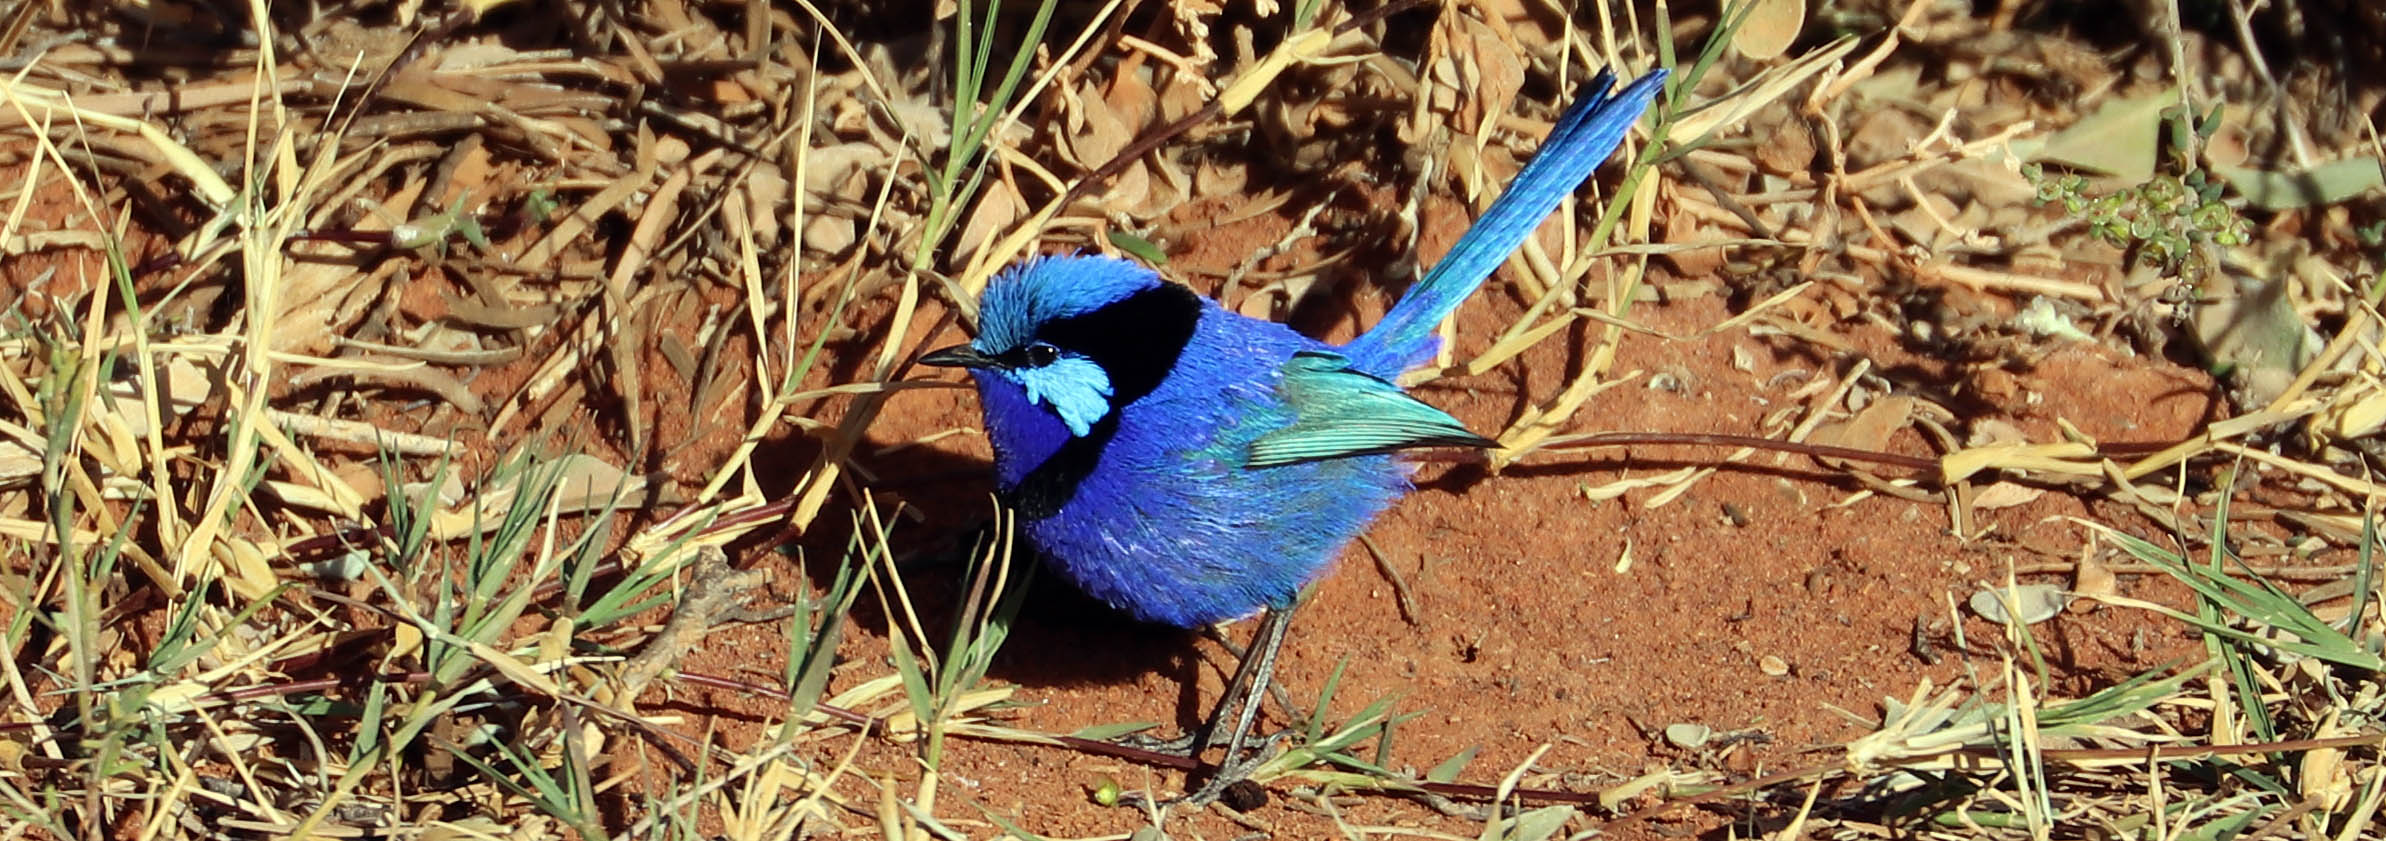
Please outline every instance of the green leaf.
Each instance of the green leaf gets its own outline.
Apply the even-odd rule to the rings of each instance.
[[[2238,167],[2220,166],[2212,168],[2226,178],[2253,206],[2273,210],[2332,205],[2386,185],[2386,174],[2375,157],[2356,157],[2324,163],[2302,171],[2277,171]]]
[[[2252,583],[2217,571],[2191,569],[2185,559],[2141,539],[2099,524],[2088,524],[2129,555],[2157,567],[2197,592],[2203,601],[2224,614],[2233,614],[2287,632],[2284,638],[2269,638],[2236,627],[2220,617],[2209,618],[2156,605],[2141,607],[2195,626],[2201,631],[2249,644],[2287,651],[2366,671],[2386,670],[2386,661],[2314,615],[2297,601],[2257,577]]]
[[[1155,267],[1165,265],[1167,261],[1166,254],[1155,244],[1150,241],[1117,229],[1112,229],[1105,235],[1111,245],[1137,258],[1148,265]]]
[[[2321,345],[2317,334],[2295,306],[2292,294],[2294,279],[2283,274],[2265,278],[2228,276],[2207,285],[2205,302],[2194,312],[2191,335],[2216,367],[2226,366],[2239,388],[2256,402],[2267,402],[2285,390]]]
[[[897,639],[891,641],[889,650],[912,711],[920,726],[926,728],[935,720],[934,704],[935,699],[924,671],[911,651],[907,640]]]
[[[842,625],[850,605],[850,598],[833,605],[825,613],[817,630],[807,634],[807,627],[800,618],[791,618],[789,629],[792,678],[789,683],[792,718],[800,718],[814,709],[825,690],[841,639]],[[837,587],[850,589],[846,581],[847,573],[841,571]]]
[[[1466,765],[1480,752],[1481,745],[1475,745],[1467,748],[1438,764],[1426,772],[1424,777],[1428,782],[1443,783],[1452,783],[1456,781]]]
[[[1315,706],[1307,723],[1305,736],[1308,743],[1315,743],[1323,737],[1324,722],[1331,700],[1350,660],[1346,656],[1337,662],[1320,692]]]
[[[2108,174],[2130,182],[2140,182],[2152,177],[2156,163],[2163,109],[2179,101],[2175,90],[2167,90],[2146,96],[2111,100],[2065,129],[2047,137],[2021,140],[2013,144],[2015,154],[2029,161],[2053,161]]]

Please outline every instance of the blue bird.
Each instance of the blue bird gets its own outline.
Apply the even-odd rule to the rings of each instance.
[[[1495,445],[1402,390],[1393,378],[1433,358],[1437,328],[1614,149],[1657,92],[1667,72],[1659,68],[1609,97],[1613,71],[1602,71],[1561,117],[1541,149],[1454,248],[1373,327],[1339,348],[1303,335],[1283,324],[1244,317],[1133,262],[1102,256],[1035,256],[1003,271],[982,292],[976,339],[930,353],[922,363],[967,368],[979,394],[999,492],[1046,565],[1087,593],[1142,621],[1191,628],[1262,613],[1264,621],[1213,721],[1191,744],[1196,757],[1211,744],[1227,707],[1244,697],[1222,769],[1196,801],[1216,796],[1255,715],[1298,593],[1410,485],[1407,469],[1390,454],[1410,447]]]

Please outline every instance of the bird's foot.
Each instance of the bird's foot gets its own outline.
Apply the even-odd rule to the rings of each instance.
[[[1265,805],[1267,798],[1264,788],[1250,780],[1251,775],[1277,754],[1277,748],[1291,736],[1291,730],[1271,734],[1246,753],[1229,754],[1196,791],[1179,798],[1156,800],[1147,792],[1128,792],[1119,800],[1119,805],[1140,809],[1181,805],[1199,808],[1218,801],[1239,812],[1252,810]],[[1185,742],[1189,739],[1161,740],[1146,737],[1142,741],[1149,747],[1138,745],[1142,749],[1164,751],[1166,742]]]
[[[1264,804],[1267,800],[1264,791],[1250,781],[1251,774],[1276,755],[1278,747],[1291,736],[1291,730],[1272,733],[1245,754],[1231,746],[1228,754],[1200,788],[1178,801],[1189,806],[1200,807],[1222,800],[1238,811],[1248,811]]]

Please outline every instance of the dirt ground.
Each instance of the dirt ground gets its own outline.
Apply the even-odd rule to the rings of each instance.
[[[1543,459],[1493,475],[1479,465],[1423,464],[1415,491],[1366,533],[1398,584],[1355,545],[1298,612],[1278,678],[1305,711],[1337,664],[1347,663],[1330,715],[1346,716],[1384,695],[1418,716],[1399,727],[1393,764],[1421,770],[1472,747],[1468,781],[1495,779],[1542,750],[1526,779],[1535,787],[1594,791],[1660,766],[1703,768],[1745,777],[1812,763],[1801,753],[1867,732],[1835,709],[1874,718],[1883,700],[1994,668],[1999,627],[1953,606],[2007,575],[2062,584],[2087,541],[2077,517],[2129,523],[2134,517],[2058,494],[1988,513],[1968,541],[1952,533],[1944,508],[1870,494],[1800,459],[1763,455],[1721,470],[1664,507],[1645,507],[1647,492],[1591,503],[1585,487],[1722,459],[1716,450],[1680,447]],[[1083,598],[1046,586],[1033,597],[991,676],[1022,686],[1017,725],[1051,733],[1128,721],[1158,721],[1169,734],[1200,722],[1234,665],[1229,655],[1195,635],[1136,625]],[[2055,348],[2026,366],[1980,368],[1947,362],[1872,329],[1845,335],[1904,391],[1950,397],[1998,388],[2027,410],[1993,414],[2039,436],[2054,434],[2058,417],[2100,440],[2161,442],[2188,435],[2215,410],[2212,380],[2200,372],[2088,345]],[[1838,363],[1801,345],[1727,333],[1692,342],[1640,337],[1626,343],[1620,368],[1669,372],[1679,388],[1626,385],[1581,414],[1582,429],[1746,433],[1785,394]],[[1138,813],[1095,805],[1086,793],[1107,776],[1131,788],[1186,791],[1182,775],[1060,749],[977,743],[956,751],[950,772],[981,802],[1053,837],[1128,832],[1145,821]],[[2144,613],[2107,609],[2062,616],[2042,628],[2060,695],[2077,695],[2196,652],[2197,635]],[[983,437],[963,436],[875,471],[892,494],[922,511],[928,536],[987,517]],[[1525,395],[1559,389],[1566,349],[1552,344],[1490,374],[1437,379],[1421,393],[1476,428],[1497,428]],[[975,397],[964,390],[904,394],[872,429],[888,443],[976,425]],[[1284,214],[1198,235],[1171,259],[1182,272],[1222,271],[1291,224]],[[751,668],[745,653],[776,644],[768,628],[717,632],[681,668],[729,673]],[[1342,820],[1466,832],[1476,824],[1388,799],[1356,801]],[[1681,336],[1730,316],[1723,300],[1710,296],[1641,310],[1645,325]],[[1493,291],[1461,311],[1459,357],[1515,317],[1519,302]],[[1255,815],[1282,838],[1333,834],[1327,817],[1280,806]],[[1673,723],[1703,724],[1744,741],[1696,753],[1666,744],[1661,731]],[[1728,819],[1712,812],[1614,832],[1620,838],[1721,831]],[[2133,574],[2122,593],[2175,602],[2181,588]],[[1191,824],[1202,837],[1230,837],[1248,830],[1209,816]],[[1466,217],[1442,209],[1431,239],[1453,242]],[[848,646],[852,660],[883,658],[884,639],[873,636]],[[720,695],[689,704],[690,711],[749,703]],[[1961,619],[1971,648],[1958,647],[1951,621]],[[961,340],[951,333],[925,338],[923,349]],[[1895,448],[1927,453],[1911,431]],[[1290,726],[1273,705],[1266,726]]]

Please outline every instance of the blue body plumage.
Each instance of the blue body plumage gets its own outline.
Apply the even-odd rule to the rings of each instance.
[[[1191,627],[1290,606],[1300,589],[1409,486],[1407,472],[1389,453],[1410,447],[1490,445],[1446,414],[1406,395],[1391,378],[1430,359],[1437,343],[1433,332],[1578,184],[1606,159],[1654,96],[1666,72],[1658,69],[1608,97],[1613,75],[1604,71],[1561,117],[1548,140],[1506,191],[1440,262],[1371,329],[1339,348],[1299,334],[1284,325],[1243,317],[1130,262],[1096,255],[1030,258],[994,279],[983,293],[976,340],[923,357],[925,363],[966,366],[978,387],[1001,495],[1020,511],[1021,527],[1048,565],[1088,593],[1144,621]]]

